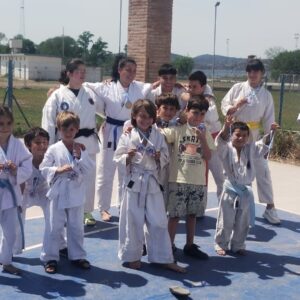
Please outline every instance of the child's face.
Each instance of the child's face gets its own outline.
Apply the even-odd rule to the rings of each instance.
[[[247,75],[248,81],[251,87],[255,87],[254,88],[260,85],[264,74],[263,73],[262,71],[258,70],[252,70],[249,72],[247,72]]]
[[[125,66],[123,68],[119,68],[118,72],[119,72],[120,78],[121,84],[127,86],[135,79],[137,66],[133,63],[129,62],[127,62]]]
[[[143,131],[147,131],[152,125],[154,120],[153,119],[147,112],[144,108],[140,109],[138,113],[132,118],[136,120],[137,128]]]
[[[34,159],[43,157],[48,147],[49,143],[47,138],[41,136],[37,136],[31,141],[31,145],[28,147],[33,156]]]
[[[7,116],[0,116],[0,136],[4,138],[8,138],[12,133],[13,129],[13,121]]]
[[[236,149],[240,149],[244,147],[248,141],[249,137],[249,134],[247,130],[245,130],[235,129],[233,133],[232,134],[232,139],[231,137],[232,143],[232,144]]]
[[[163,92],[172,92],[173,89],[175,85],[176,81],[176,75],[172,74],[165,74],[160,76],[160,81],[161,87]]]
[[[71,73],[68,74],[71,82],[75,83],[76,84],[82,84],[85,80],[86,70],[85,65],[79,65],[78,68]]]
[[[202,95],[205,89],[205,85],[202,86],[199,81],[195,80],[190,80],[189,83],[189,90],[190,94],[194,96],[195,95]]]
[[[193,109],[189,109],[191,110],[186,110],[186,115],[187,121],[190,126],[197,127],[199,124],[204,122],[204,120],[206,112],[205,110]]]
[[[168,122],[174,118],[177,112],[177,110],[175,106],[171,105],[167,105],[163,104],[157,110],[157,116],[161,118],[163,120],[167,122]]]
[[[79,128],[74,125],[75,124],[71,124],[67,127],[61,127],[59,130],[61,137],[64,142],[71,142],[73,141],[75,136],[79,129]]]

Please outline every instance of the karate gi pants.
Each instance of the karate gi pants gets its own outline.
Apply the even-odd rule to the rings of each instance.
[[[245,241],[249,230],[250,220],[250,201],[245,197],[241,200],[239,198],[239,207],[235,209],[234,204],[236,196],[233,196],[225,192],[221,196],[216,227],[215,242],[215,249],[218,250],[222,249],[227,250],[231,249],[234,252],[245,248]]]
[[[0,225],[2,229],[2,234],[0,248],[0,261],[3,265],[7,265],[12,263],[13,250],[16,239],[16,227],[19,226],[17,219],[17,209],[18,208],[15,207],[11,208],[0,211]]]
[[[118,174],[118,193],[117,198],[118,196],[117,203],[118,207],[120,207],[122,194],[122,184],[124,175],[124,171],[121,171],[122,167],[117,167],[117,163],[113,161],[114,152],[112,149],[108,148],[105,149],[101,148],[98,158],[97,165],[97,175],[96,192],[96,196],[98,201],[98,205],[100,212],[109,210],[111,206],[111,202],[113,185],[114,177],[117,168]]]
[[[43,251],[40,257],[41,261],[46,262],[52,260],[59,261],[59,253],[61,242],[61,233],[63,230],[66,221],[67,242],[68,252],[68,260],[86,259],[86,253],[83,247],[84,235],[84,226],[82,221],[84,208],[81,206],[63,209],[58,209],[58,199],[50,201],[50,230],[49,235],[45,237],[46,244],[43,247]]]
[[[127,188],[123,191],[126,193],[121,205],[119,229],[119,247],[118,256],[120,260],[127,262],[132,262],[140,260],[142,256],[144,239],[146,243],[149,262],[166,264],[174,261],[169,233],[167,227],[168,221],[166,215],[164,201],[162,193],[146,194],[145,205],[141,205],[139,197],[139,193],[132,192]],[[146,225],[145,232],[144,231],[144,224]]]
[[[86,190],[86,195],[84,208],[84,212],[86,213],[90,213],[94,210],[95,196],[95,191],[96,171],[96,163],[92,170],[90,170],[88,174],[85,178]],[[89,154],[89,158],[90,157],[92,161],[96,162],[96,154]]]

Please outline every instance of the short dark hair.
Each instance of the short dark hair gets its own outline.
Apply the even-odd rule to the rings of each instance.
[[[237,121],[235,122],[231,125],[231,131],[232,133],[237,129],[244,131],[247,131],[249,136],[250,132],[250,129],[248,125],[245,122]]]
[[[265,68],[264,65],[260,59],[254,58],[252,58],[248,60],[246,67],[246,72],[255,71],[261,71],[263,73],[265,72]]]
[[[189,76],[188,80],[189,79],[191,81],[198,81],[201,85],[202,86],[206,85],[207,83],[207,77],[204,72],[203,72],[199,70],[194,72]]]
[[[40,127],[33,127],[26,132],[24,136],[24,142],[27,147],[30,147],[32,142],[35,137],[42,137],[47,139],[48,142],[50,138],[48,132],[42,128]]]
[[[188,111],[192,109],[197,109],[201,111],[206,110],[204,111],[208,111],[209,105],[209,103],[207,99],[202,95],[195,95],[191,97],[187,104],[186,110]]]
[[[173,65],[167,63],[162,65],[161,65],[158,71],[158,75],[160,76],[165,75],[175,75],[177,74],[177,70],[176,69]]]
[[[1,105],[3,106],[0,106],[0,117],[3,116],[9,118],[12,122],[13,124],[14,120],[13,114],[11,110],[8,106]]]
[[[172,106],[176,108],[176,110],[180,110],[180,106],[178,98],[175,94],[169,93],[164,93],[166,94],[162,94],[156,98],[155,103],[158,109],[161,105],[167,105]]]
[[[137,124],[135,119],[134,118],[143,107],[152,119],[153,117],[153,125],[156,121],[156,114],[157,112],[155,104],[151,101],[147,99],[140,99],[133,103],[133,105],[131,115],[131,123],[133,127],[137,127]]]

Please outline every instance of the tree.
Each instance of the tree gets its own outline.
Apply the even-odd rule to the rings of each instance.
[[[2,43],[7,41],[6,35],[4,33],[0,32],[0,44],[2,44]]]
[[[267,49],[265,52],[266,57],[269,59],[273,59],[281,53],[286,51],[285,49],[279,46],[275,46],[277,47],[272,47]]]
[[[297,51],[287,51],[279,53],[273,60],[271,64],[271,73],[272,77],[276,79],[278,78],[280,74],[300,74],[300,50],[295,50]]]
[[[63,63],[70,59],[78,56],[79,52],[79,50],[76,42],[72,37],[68,36],[59,36],[45,40],[38,45],[38,52],[43,55],[48,55],[60,57],[63,57],[64,60]]]
[[[109,51],[106,51],[107,47],[108,47],[106,42],[102,41],[102,39],[100,36],[95,43],[92,46],[90,50],[89,56],[87,60],[88,63],[95,66],[98,66],[104,63],[107,57],[110,53]]]
[[[6,35],[4,33],[0,32],[0,53],[4,54],[5,53],[9,53],[10,51],[9,47],[8,47]]]
[[[94,36],[95,35],[88,31],[85,31],[81,34],[80,34],[77,40],[77,42],[80,52],[80,56],[84,59],[82,60],[86,60],[89,54],[89,47],[91,43],[93,43],[92,37],[93,38]]]
[[[193,68],[194,64],[194,62],[192,58],[188,56],[180,56],[175,59],[173,63],[176,68],[178,72],[178,75],[182,77],[188,76],[191,72]]]
[[[29,39],[24,38],[21,34],[14,36],[14,39],[21,39],[23,44],[22,46],[21,53],[28,54],[35,54],[37,51],[37,47],[34,43],[34,42]]]

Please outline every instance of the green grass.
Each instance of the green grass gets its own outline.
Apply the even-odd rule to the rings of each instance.
[[[31,126],[40,126],[42,109],[46,100],[46,95],[48,88],[18,88],[14,89],[14,95],[21,106],[23,111]],[[297,117],[300,112],[300,92],[285,92],[284,99],[282,121],[282,129],[287,130],[299,131],[300,127],[296,120]],[[15,118],[15,133],[19,135],[23,134],[28,128],[28,127],[14,102],[13,106],[13,110]],[[216,90],[217,104],[219,110],[220,118],[223,119],[220,109],[220,102],[228,90]],[[274,100],[276,115],[276,121],[278,121],[279,93],[279,91],[272,91],[272,93]],[[0,103],[3,103],[5,92],[5,88],[0,88]]]

